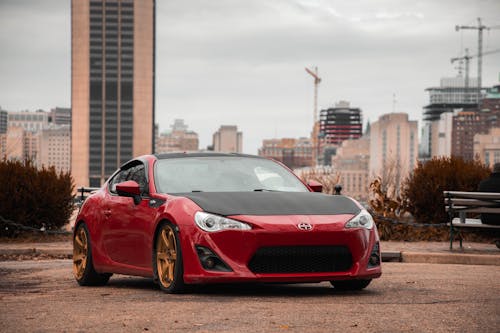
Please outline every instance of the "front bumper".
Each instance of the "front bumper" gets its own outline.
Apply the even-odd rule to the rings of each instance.
[[[189,231],[181,232],[184,267],[184,281],[188,283],[271,282],[293,283],[298,282],[315,282],[354,279],[370,279],[379,277],[381,273],[381,264],[374,266],[369,263],[371,252],[379,241],[376,228],[369,230],[361,228],[347,229],[343,226],[352,216],[339,215],[337,216],[316,216],[312,218],[307,216],[273,216],[245,217],[239,216],[235,219],[252,224],[253,229],[246,231],[229,230],[213,233],[204,232],[194,226]],[[229,267],[230,271],[220,271],[203,268],[196,250],[197,246],[208,248]],[[304,221],[313,224],[314,228],[309,231],[299,231],[297,224]],[[376,251],[380,251],[377,246]]]

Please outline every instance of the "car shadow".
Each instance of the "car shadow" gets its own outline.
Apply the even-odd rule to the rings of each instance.
[[[212,297],[224,297],[233,296],[237,297],[252,296],[283,297],[316,297],[336,295],[336,296],[367,295],[371,296],[380,294],[379,290],[370,286],[365,289],[358,291],[344,291],[336,290],[327,282],[321,283],[303,283],[293,284],[271,283],[243,283],[221,284],[187,285],[184,294],[195,295],[209,295]],[[119,288],[127,288],[131,289],[156,291],[162,293],[159,287],[152,279],[126,276],[113,276],[108,283],[108,287]]]
[[[263,283],[249,284],[231,284],[191,286],[192,293],[209,295],[214,296],[256,296],[279,297],[315,297],[337,295],[362,295],[374,294],[374,292],[368,288],[360,291],[344,291],[336,290],[328,283],[314,283],[304,284],[306,283],[294,284]]]

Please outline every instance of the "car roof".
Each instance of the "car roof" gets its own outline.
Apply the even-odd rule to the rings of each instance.
[[[258,158],[262,159],[263,157],[252,155],[236,153],[209,152],[180,152],[176,153],[171,153],[153,154],[158,159],[182,158],[195,157],[241,157]]]

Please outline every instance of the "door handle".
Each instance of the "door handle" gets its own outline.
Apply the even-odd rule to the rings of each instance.
[[[104,215],[107,219],[108,218],[111,216],[111,211],[110,209],[106,209],[105,211],[104,209]]]

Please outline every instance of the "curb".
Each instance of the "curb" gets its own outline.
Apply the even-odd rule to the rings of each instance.
[[[383,251],[381,254],[382,258],[382,262],[420,263],[443,264],[477,265],[483,265],[500,266],[500,255],[490,254],[476,254],[454,253],[429,253],[405,251]],[[68,258],[72,258],[72,251],[67,249],[57,248],[52,249],[46,248],[24,248],[22,249],[0,249],[0,256],[18,256],[27,255],[55,257],[59,258],[61,257]]]
[[[455,254],[429,253],[407,252],[401,252],[401,262],[414,263],[422,263],[445,264],[477,265],[487,265],[500,266],[500,255],[483,254],[479,255],[475,254]]]
[[[65,249],[45,249],[29,248],[27,249],[0,249],[0,255],[4,255],[9,256],[14,255],[37,255],[58,256],[62,256],[66,257],[71,258],[72,254],[71,252]]]

